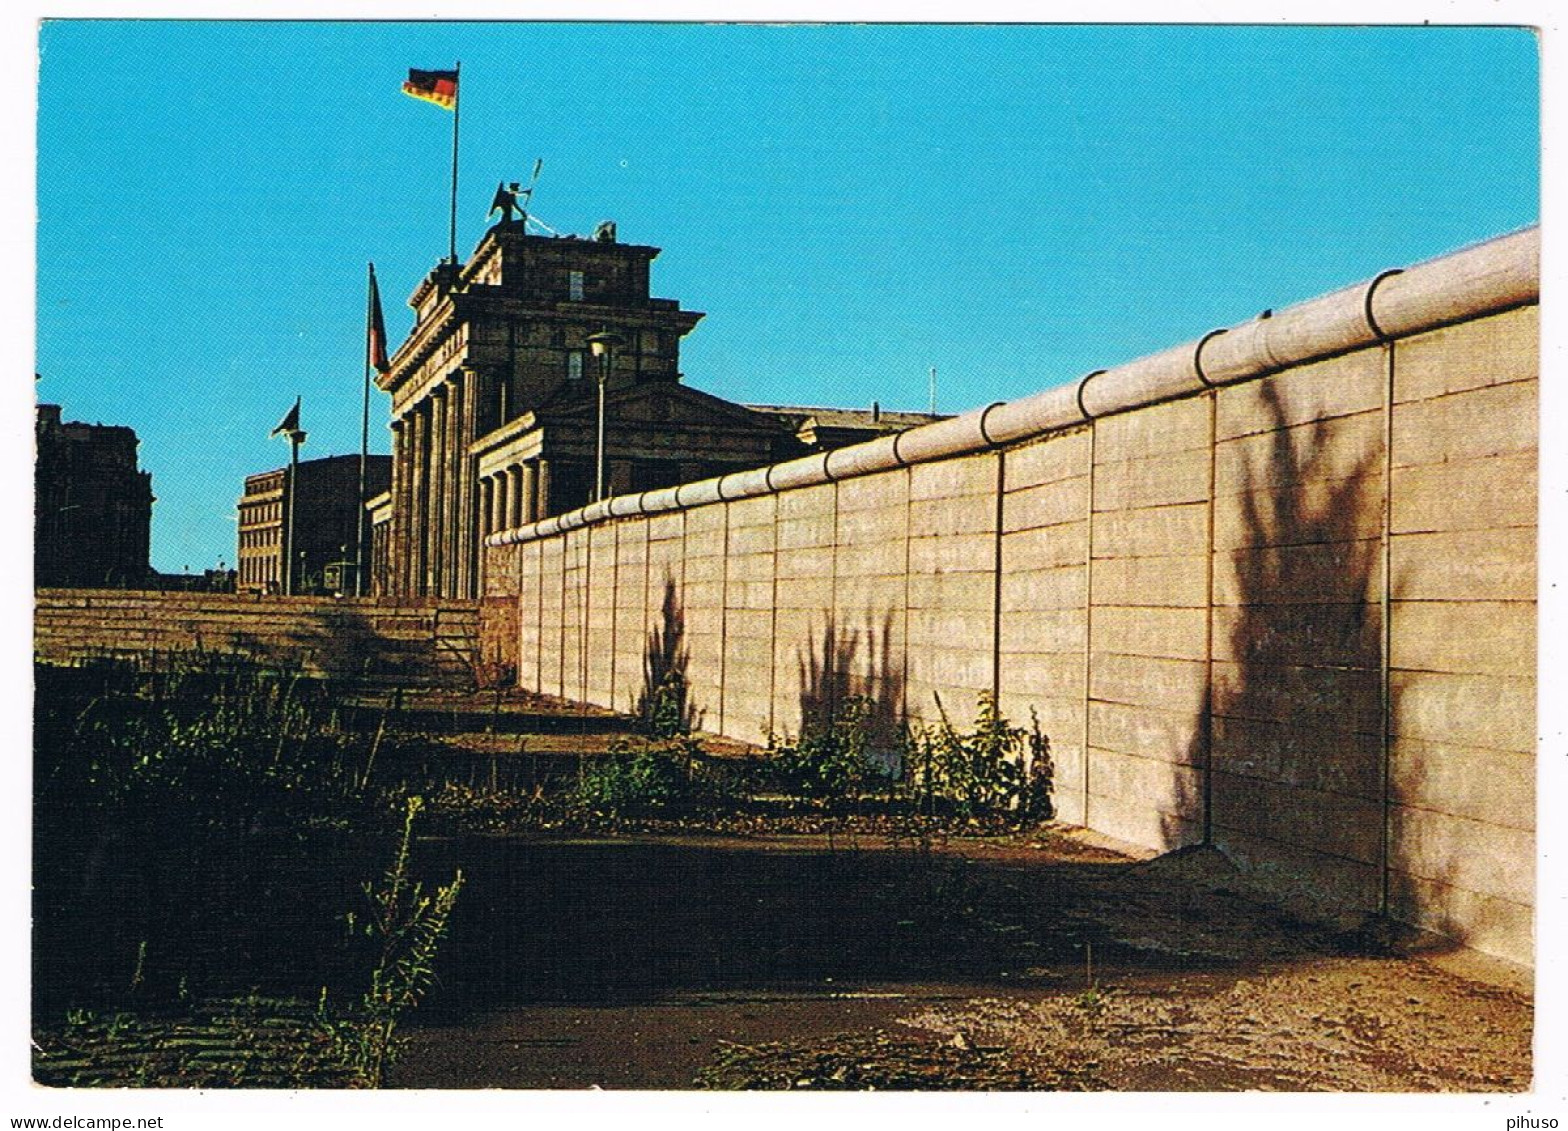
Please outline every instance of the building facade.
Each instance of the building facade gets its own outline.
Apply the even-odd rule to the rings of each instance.
[[[143,587],[149,579],[150,524],[152,503],[151,475],[137,467],[138,438],[132,428],[63,421],[61,405],[39,404],[36,419],[35,584],[40,587]]]
[[[602,225],[594,238],[530,236],[521,221],[506,221],[487,230],[467,264],[441,263],[412,293],[416,324],[377,382],[391,397],[393,465],[389,506],[384,507],[385,592],[411,596],[473,597],[480,590],[481,542],[485,535],[580,507],[593,500],[601,475],[605,496],[648,490],[759,466],[932,419],[924,414],[839,413],[832,429],[821,423],[829,410],[746,407],[683,385],[679,344],[704,315],[650,294],[650,265],[661,249],[616,241],[613,224]],[[598,468],[600,378],[604,383],[604,468]],[[596,355],[594,338],[614,345]]]
[[[288,553],[289,468],[283,467],[247,477],[238,507],[238,589],[243,592],[296,593],[354,592],[353,569],[358,559],[356,540],[361,531],[360,512],[359,455],[332,456],[298,463],[294,501],[294,547]],[[391,471],[391,457],[373,454],[367,458],[365,497],[386,491]],[[283,571],[286,557],[294,572],[286,585]],[[363,535],[370,537],[367,523]]]

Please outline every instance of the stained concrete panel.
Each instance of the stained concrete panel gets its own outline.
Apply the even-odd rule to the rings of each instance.
[[[1083,521],[1087,508],[1087,477],[1080,477],[1012,490],[1004,498],[1002,525],[1004,531],[1011,532]]]
[[[1263,664],[1240,665],[1214,662],[1214,713],[1224,717],[1313,727],[1335,732],[1381,733],[1380,676],[1375,668],[1358,669],[1322,666]]]
[[[1340,856],[1314,851],[1301,845],[1252,835],[1240,829],[1226,827],[1216,815],[1213,833],[1214,844],[1241,867],[1243,881],[1258,886],[1272,898],[1357,919],[1376,910],[1380,899],[1381,871],[1378,866]]]
[[[1529,753],[1535,751],[1535,680],[1479,675],[1396,671],[1389,674],[1393,699],[1393,731],[1397,736],[1439,743],[1450,743]]]
[[[1482,319],[1442,328],[1405,339],[1398,343],[1393,389],[1395,403],[1434,398],[1471,389],[1537,378],[1539,371],[1538,343],[1539,307],[1530,306]]]
[[[1097,459],[1094,487],[1094,508],[1096,512],[1207,501],[1210,464],[1210,454],[1205,450],[1189,450],[1159,457],[1100,464]]]
[[[1201,555],[1097,560],[1094,564],[1091,577],[1091,596],[1096,606],[1148,606],[1205,609],[1208,599],[1208,558]]]
[[[1093,656],[1090,671],[1090,695],[1094,700],[1127,705],[1151,707],[1195,719],[1205,708],[1208,666],[1201,661],[1126,656],[1100,653]],[[1081,667],[1081,657],[1063,657],[1064,664],[1062,672],[1070,677],[1074,663]],[[1071,684],[1065,681],[1058,685],[1067,689]]]
[[[1463,888],[1418,878],[1397,870],[1390,874],[1390,913],[1396,918],[1459,941],[1464,945],[1527,966],[1534,962],[1533,928],[1534,913],[1531,905],[1479,894]]]
[[[1010,492],[1085,476],[1089,449],[1089,428],[1080,429],[1007,449],[1005,453],[1005,489]]]
[[[1396,534],[1391,540],[1391,589],[1395,599],[1455,601],[1533,601],[1536,593],[1536,531],[1530,528],[1503,529],[1410,534]]]
[[[1253,838],[1375,866],[1380,857],[1382,806],[1378,799],[1318,791],[1215,771],[1212,776],[1211,791],[1214,824]]]
[[[1221,662],[1264,666],[1290,664],[1369,668],[1378,665],[1381,652],[1381,610],[1377,604],[1360,602],[1337,604],[1218,606],[1213,611],[1212,656]]]
[[[1211,758],[1215,771],[1318,791],[1372,798],[1381,797],[1383,765],[1382,735],[1323,729],[1313,725],[1220,716],[1212,719]]]
[[[1353,604],[1378,600],[1382,587],[1381,539],[1358,540],[1242,548],[1216,553],[1213,600],[1218,606],[1237,605]]]
[[[1201,743],[1202,720],[1196,712],[1164,710],[1156,708],[1092,700],[1088,703],[1089,725],[1088,739],[1090,747],[1165,763],[1199,764],[1202,759]]]
[[[1245,382],[1217,390],[1216,415],[1216,439],[1221,442],[1239,437],[1361,413],[1380,411],[1383,404],[1387,361],[1382,349],[1373,348],[1282,371],[1263,381]]]
[[[1126,558],[1201,553],[1207,544],[1208,504],[1206,500],[1187,504],[1105,512],[1095,515],[1093,526],[1093,553],[1095,558]]]
[[[1368,493],[1380,496],[1383,459],[1384,427],[1382,412],[1370,412],[1248,435],[1218,444],[1215,450],[1215,491],[1220,496],[1263,490],[1282,492],[1282,504],[1302,494],[1296,486],[1314,480],[1357,480],[1366,482]]]
[[[1537,454],[1533,451],[1500,456],[1397,468],[1393,472],[1392,530],[1397,533],[1445,531],[1534,525],[1537,520]]]
[[[1391,605],[1391,666],[1397,669],[1500,675],[1534,679],[1536,669],[1536,610],[1534,602],[1443,601],[1439,602],[1396,601]]]
[[[1312,544],[1327,541],[1350,541],[1381,537],[1383,522],[1381,475],[1371,474],[1347,479],[1312,479],[1294,483],[1286,494],[1269,488],[1230,494],[1221,491],[1216,495],[1214,515],[1214,548],[1219,551],[1262,545]]]
[[[1470,821],[1528,831],[1535,830],[1536,784],[1535,757],[1531,754],[1429,742],[1400,737],[1394,741],[1391,752],[1390,787],[1393,800],[1406,807],[1437,811]]]
[[[1391,811],[1390,857],[1397,870],[1415,877],[1518,903],[1530,903],[1534,897],[1534,841],[1529,831],[1475,822],[1430,810],[1396,806]]]
[[[1094,454],[1097,470],[1107,464],[1199,450],[1206,453],[1210,442],[1209,405],[1207,397],[1195,397],[1151,406],[1136,411],[1108,416],[1095,421]]]
[[[1085,544],[1088,523],[1083,520],[1045,528],[1004,533],[1002,537],[1003,570],[1007,576],[1022,570],[1041,570],[1065,566],[1080,567],[1086,561]]]
[[[1094,607],[1091,621],[1093,651],[1150,657],[1200,660],[1205,658],[1207,647],[1206,625],[1208,614],[1206,609]]]
[[[1392,430],[1392,459],[1395,467],[1468,459],[1535,450],[1538,433],[1538,390],[1536,381],[1523,381],[1504,385],[1483,387],[1431,399],[1404,403],[1395,407]]]
[[[1007,618],[1008,613],[1025,613],[1048,608],[1083,609],[1085,602],[1088,571],[1084,564],[1068,565],[1050,569],[1020,570],[1009,565],[1016,560],[1004,541],[1001,604],[1004,620],[1025,618]]]

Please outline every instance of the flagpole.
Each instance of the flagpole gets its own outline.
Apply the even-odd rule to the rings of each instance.
[[[456,77],[453,104],[453,135],[452,158],[451,201],[449,235],[449,259],[453,264],[457,263],[455,235],[456,225],[458,181],[458,147],[461,92],[460,70],[461,64],[459,59],[454,66],[454,73]]]
[[[371,354],[370,344],[373,331],[374,266],[372,262],[368,266],[364,373],[363,378],[362,429],[358,476],[358,504],[356,518],[356,551],[355,596],[365,596],[365,530],[370,390]]]
[[[304,434],[298,428],[296,422],[296,427],[287,434],[291,445],[291,457],[288,481],[286,545],[285,561],[283,562],[284,588],[284,596],[293,596],[295,589],[294,569],[295,539],[295,523],[299,450]]]

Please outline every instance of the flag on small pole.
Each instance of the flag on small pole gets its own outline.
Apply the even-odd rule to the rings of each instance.
[[[362,429],[359,465],[358,504],[356,519],[355,596],[364,596],[367,591],[367,565],[368,549],[365,529],[371,370],[383,375],[390,371],[386,335],[378,285],[373,263],[368,264],[368,285],[366,330],[367,342],[362,404]]]
[[[301,398],[297,396],[295,404],[269,436],[285,435],[291,444],[291,458],[286,480],[285,509],[285,524],[281,576],[284,595],[292,595],[296,591],[294,554],[295,540],[295,502],[299,449],[307,435],[300,426]]]
[[[413,97],[427,101],[453,112],[452,172],[451,185],[451,205],[449,235],[449,261],[456,264],[455,235],[458,180],[458,150],[460,109],[459,100],[460,60],[452,70],[428,70],[410,69],[408,79],[402,86],[403,92]]]
[[[296,402],[281,421],[268,436],[276,436],[280,434],[291,435],[300,431],[301,399],[297,397]]]
[[[447,110],[455,110],[459,75],[457,70],[428,70],[410,69],[408,79],[402,86],[403,92],[413,97],[431,102]]]
[[[369,265],[369,297],[367,355],[369,365],[378,373],[385,374],[391,369],[387,349],[387,339],[378,284],[373,264]]]

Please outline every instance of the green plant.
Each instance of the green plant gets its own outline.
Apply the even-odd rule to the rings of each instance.
[[[608,753],[584,765],[572,799],[579,808],[613,817],[663,808],[680,802],[698,799],[699,792],[694,766],[701,746],[689,736],[648,744],[633,744],[625,740],[615,742]]]
[[[657,741],[665,741],[679,738],[689,734],[692,728],[692,723],[688,689],[683,674],[678,671],[670,671],[664,675],[661,681],[640,695],[637,704],[637,713],[645,734]]]
[[[994,696],[985,691],[979,695],[973,729],[964,732],[953,725],[938,695],[936,700],[940,721],[936,725],[913,731],[910,735],[906,764],[907,786],[929,813],[940,802],[967,817],[1007,812],[1020,820],[1046,819],[1052,815],[1053,768],[1048,737],[1040,730],[1038,718],[1031,709],[1031,728],[1015,727],[1000,713]]]
[[[460,870],[450,883],[426,894],[422,883],[409,878],[409,861],[414,822],[424,804],[418,795],[405,798],[402,831],[392,864],[378,885],[369,881],[363,885],[370,909],[360,929],[377,944],[377,954],[362,1003],[363,1016],[353,1028],[351,1057],[368,1086],[381,1087],[386,1069],[397,1052],[396,1029],[403,1015],[418,1002],[434,979],[434,958],[445,933],[463,881]],[[355,928],[355,919],[349,914],[350,930]]]
[[[772,744],[771,758],[785,788],[798,795],[813,798],[841,798],[854,796],[886,776],[871,755],[869,722],[872,709],[872,701],[863,695],[844,698],[824,719],[809,722],[798,740]]]

